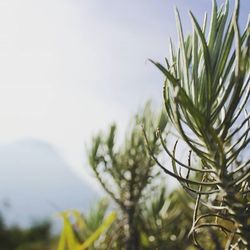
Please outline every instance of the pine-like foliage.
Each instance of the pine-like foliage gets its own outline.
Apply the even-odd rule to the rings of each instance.
[[[188,236],[190,225],[192,222],[192,214],[193,200],[189,197],[185,195],[184,191],[180,189],[176,189],[167,195],[166,191],[166,187],[162,187],[161,189],[157,188],[154,195],[150,198],[148,204],[142,207],[140,215],[142,224],[141,222],[140,230],[142,235],[143,243],[143,248],[141,249],[148,250],[154,249],[157,250],[173,250],[180,249],[193,250],[192,245],[192,240],[190,240]]]
[[[92,147],[89,151],[89,162],[97,178],[104,189],[112,198],[119,207],[122,212],[122,232],[124,232],[124,241],[122,245],[129,250],[134,250],[141,249],[140,236],[138,227],[139,223],[139,217],[140,203],[145,203],[146,201],[144,194],[145,190],[152,181],[152,177],[156,174],[153,170],[155,163],[148,155],[143,136],[140,124],[143,124],[145,130],[152,135],[148,140],[151,148],[155,155],[160,154],[160,144],[153,132],[158,125],[163,131],[167,125],[166,117],[162,113],[158,116],[154,115],[148,103],[142,113],[137,115],[133,120],[131,126],[127,132],[124,142],[119,147],[115,139],[116,135],[116,125],[111,126],[108,135],[100,134],[93,139]],[[120,231],[117,228],[117,233]]]
[[[250,72],[249,68],[250,56],[249,52],[250,34],[249,22],[241,34],[238,23],[240,3],[236,0],[234,12],[230,14],[228,0],[220,9],[214,0],[210,25],[207,25],[206,15],[203,25],[199,25],[194,15],[190,12],[193,28],[193,33],[185,38],[178,11],[176,11],[176,15],[179,44],[176,50],[171,42],[170,49],[170,59],[166,59],[166,66],[153,62],[163,73],[166,77],[163,94],[166,110],[169,118],[174,125],[183,141],[190,149],[190,153],[187,162],[183,162],[176,156],[178,140],[172,151],[166,146],[163,136],[159,133],[163,147],[172,160],[173,172],[163,166],[149,146],[151,154],[160,167],[168,174],[178,179],[183,187],[196,201],[193,218],[193,225],[191,231],[196,246],[200,249],[204,249],[202,238],[212,230],[217,230],[217,236],[220,242],[213,249],[250,249],[250,159],[247,150],[249,143],[249,123],[250,116],[247,111],[250,90],[249,82]]]

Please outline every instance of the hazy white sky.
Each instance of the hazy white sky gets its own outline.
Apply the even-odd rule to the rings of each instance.
[[[4,144],[23,138],[29,137],[46,141],[57,147],[75,170],[79,171],[83,169],[85,152],[84,143],[89,142],[92,135],[101,129],[106,129],[111,122],[115,121],[124,129],[131,116],[148,98],[152,98],[157,104],[161,103],[162,76],[150,63],[146,62],[147,58],[162,60],[167,53],[169,36],[175,37],[175,26],[173,12],[174,5],[180,6],[184,20],[184,26],[187,26],[187,9],[193,9],[200,17],[204,10],[210,10],[211,1],[207,0],[156,0],[121,1],[113,0],[46,0],[41,1],[29,0],[0,0],[0,143]],[[243,15],[246,19],[250,7],[248,0],[243,1]]]

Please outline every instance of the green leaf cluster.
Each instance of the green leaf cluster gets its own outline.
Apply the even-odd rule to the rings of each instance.
[[[199,236],[206,231],[208,235],[212,229],[217,229],[218,234],[223,234],[225,240],[221,240],[222,247],[217,249],[233,249],[238,248],[247,250],[250,246],[250,217],[249,210],[250,176],[249,159],[244,152],[249,144],[249,116],[246,110],[249,102],[250,88],[250,73],[249,69],[250,47],[250,27],[248,22],[244,31],[240,32],[238,23],[240,3],[236,0],[234,11],[230,14],[228,0],[219,8],[214,0],[210,24],[208,26],[206,14],[202,26],[190,11],[193,28],[193,33],[185,37],[182,27],[179,13],[176,9],[176,18],[179,43],[176,49],[170,41],[170,58],[166,60],[166,66],[152,61],[156,66],[166,77],[163,90],[164,103],[169,118],[185,144],[189,147],[190,151],[187,163],[181,162],[176,155],[178,140],[171,151],[165,144],[162,135],[160,136],[163,147],[172,160],[173,171],[165,168],[151,152],[152,156],[161,168],[168,174],[178,179],[185,190],[196,199],[196,205],[194,211],[193,224],[191,232],[196,246],[200,249],[204,249]]]

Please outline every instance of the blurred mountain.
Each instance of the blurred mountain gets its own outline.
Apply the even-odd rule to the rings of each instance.
[[[98,198],[98,194],[86,183],[76,175],[64,161],[58,152],[51,146],[45,142],[34,140],[23,140],[10,144],[0,146],[0,166],[1,170],[0,179],[0,209],[8,223],[15,223],[23,226],[27,226],[33,221],[53,217],[59,211],[67,209],[76,208],[84,211],[88,209],[91,204]]]

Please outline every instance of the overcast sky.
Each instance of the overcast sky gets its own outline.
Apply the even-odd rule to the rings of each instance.
[[[111,122],[116,121],[123,131],[131,116],[149,97],[157,104],[161,104],[162,76],[146,59],[150,58],[162,61],[168,53],[168,40],[170,36],[175,38],[175,21],[173,13],[174,6],[179,7],[185,28],[189,28],[188,9],[192,9],[201,22],[204,11],[210,12],[211,6],[211,0],[123,0],[41,0],[0,0],[0,143],[3,144],[26,138],[31,138],[45,141],[56,147],[75,170],[80,172],[86,164],[84,144],[88,142],[93,135],[101,129],[106,129]],[[242,0],[242,23],[245,23],[250,9],[250,4],[248,0]]]

